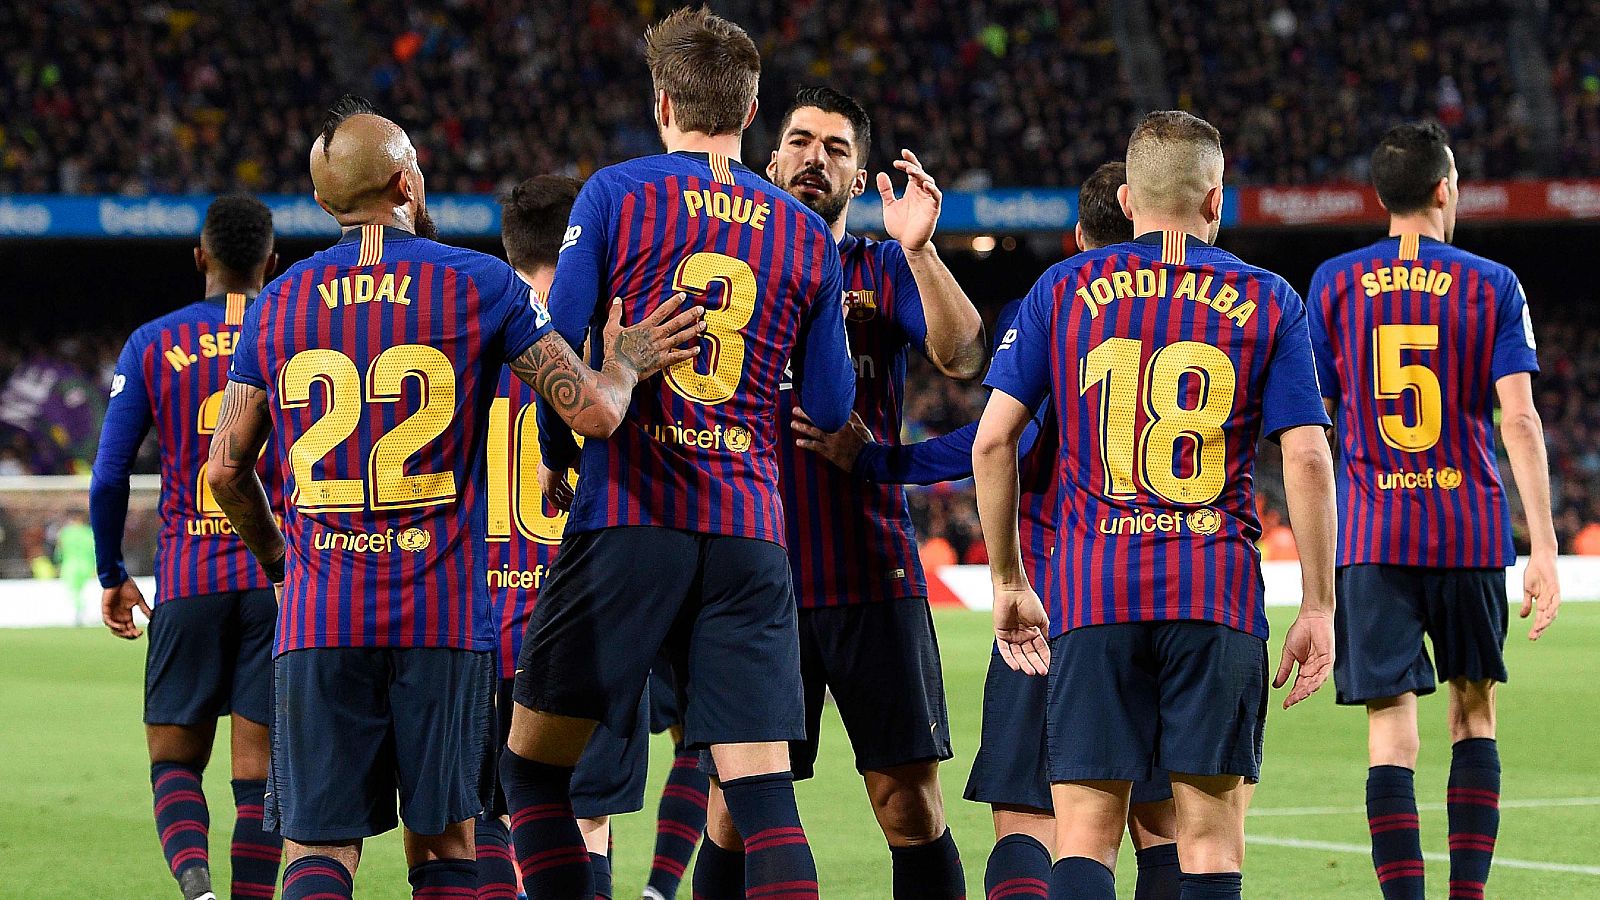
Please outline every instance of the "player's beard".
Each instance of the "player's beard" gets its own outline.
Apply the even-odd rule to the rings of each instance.
[[[415,215],[414,232],[417,236],[430,240],[436,240],[438,233],[437,227],[424,205],[419,205]]]
[[[843,188],[808,199],[797,197],[802,203],[822,217],[825,223],[831,227],[835,224],[846,207],[850,198],[848,184]],[[811,175],[819,177],[827,184],[827,176],[815,168],[803,169],[790,179],[787,188],[793,196],[793,188],[802,176]]]

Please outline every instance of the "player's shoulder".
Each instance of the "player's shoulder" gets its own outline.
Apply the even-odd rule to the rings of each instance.
[[[1423,246],[1422,254],[1423,259],[1433,258],[1452,263],[1458,263],[1464,267],[1477,270],[1481,277],[1503,282],[1514,283],[1518,280],[1514,271],[1507,265],[1448,243],[1433,241],[1428,241]]]
[[[1344,252],[1327,259],[1318,266],[1314,277],[1330,277],[1341,271],[1348,271],[1359,265],[1368,267],[1374,259],[1394,257],[1395,247],[1387,246],[1393,239],[1386,239],[1363,245]]]

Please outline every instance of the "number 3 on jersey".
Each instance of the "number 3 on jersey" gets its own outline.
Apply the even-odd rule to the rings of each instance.
[[[757,281],[748,262],[721,253],[697,252],[684,259],[674,274],[672,289],[696,296],[707,297],[713,284],[722,284],[722,303],[714,308],[708,307],[705,318],[708,352],[670,367],[665,374],[667,382],[674,392],[691,401],[705,405],[720,404],[733,397],[742,380],[746,351],[743,329],[753,317],[757,296]]]

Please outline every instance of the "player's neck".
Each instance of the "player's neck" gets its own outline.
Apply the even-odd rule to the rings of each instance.
[[[251,298],[260,292],[260,284],[251,280],[228,275],[220,275],[214,272],[208,272],[205,278],[205,291],[204,296],[209,297],[219,296],[231,293],[242,293]]]
[[[1157,215],[1155,216],[1137,216],[1133,219],[1134,231],[1136,236],[1165,231],[1177,231],[1192,235],[1209,244],[1212,225],[1199,218],[1189,218]]]
[[[1431,212],[1404,215],[1392,215],[1390,221],[1389,236],[1394,237],[1406,234],[1417,234],[1429,237],[1439,241],[1444,241],[1443,217]]]
[[[840,212],[837,218],[830,225],[830,230],[836,243],[841,243],[844,239],[847,233],[847,222],[850,203],[847,201],[844,208]]]
[[[704,152],[724,156],[732,160],[741,161],[742,134],[709,135],[699,132],[680,132],[674,131],[666,137],[665,142],[668,152]]]

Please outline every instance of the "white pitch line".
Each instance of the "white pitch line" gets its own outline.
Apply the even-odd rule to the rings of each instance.
[[[1290,838],[1281,838],[1246,834],[1246,842],[1250,844],[1370,856],[1371,846]],[[1531,861],[1495,856],[1492,865],[1496,867],[1596,876],[1600,876],[1600,866]],[[1426,861],[1449,862],[1449,854],[1425,851],[1422,856]]]
[[[1365,806],[1308,806],[1304,807],[1281,807],[1251,808],[1247,814],[1252,817],[1280,817],[1361,814],[1366,813]],[[1536,809],[1548,807],[1575,807],[1600,805],[1600,797],[1571,797],[1567,798],[1523,799],[1500,800],[1500,809]],[[1419,803],[1418,811],[1444,811],[1449,807],[1444,803]]]

